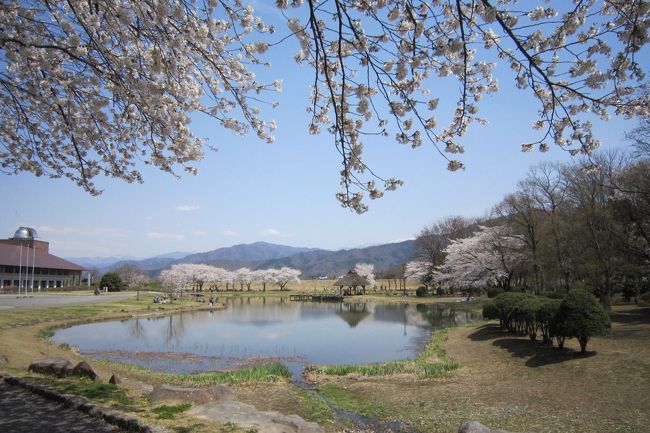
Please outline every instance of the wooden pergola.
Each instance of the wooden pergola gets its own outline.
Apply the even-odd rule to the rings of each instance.
[[[350,270],[346,275],[338,279],[338,280],[333,284],[339,288],[339,293],[342,295],[350,295],[354,294],[356,295],[360,294],[359,287],[361,287],[362,293],[365,294],[365,287],[370,284],[367,278],[361,276],[352,270]],[[344,293],[344,288],[347,288],[345,292]]]

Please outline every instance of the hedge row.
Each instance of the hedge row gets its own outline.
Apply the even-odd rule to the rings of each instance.
[[[487,319],[498,319],[502,329],[521,334],[527,334],[534,342],[540,333],[544,343],[551,344],[554,338],[559,348],[563,348],[566,338],[577,338],[583,354],[590,337],[606,334],[611,327],[609,318],[603,307],[593,295],[582,289],[577,289],[571,291],[561,299],[556,299],[544,296],[537,296],[527,293],[506,292],[498,295],[483,307],[483,317]]]

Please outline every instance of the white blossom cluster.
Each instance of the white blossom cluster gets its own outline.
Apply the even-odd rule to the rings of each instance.
[[[464,287],[481,287],[502,285],[511,278],[515,270],[525,262],[525,255],[522,251],[524,246],[524,242],[520,235],[515,235],[508,226],[481,227],[472,236],[465,238],[452,240],[445,251],[446,255],[444,263],[434,274],[434,280],[444,286],[453,288]]]
[[[375,277],[375,268],[374,264],[362,263],[357,263],[353,269],[356,274],[362,277],[366,278],[370,286],[374,286],[376,282]]]
[[[136,164],[139,160],[171,173],[178,165],[190,173],[196,172],[191,164],[203,158],[203,141],[191,132],[189,113],[202,112],[215,119],[224,127],[240,134],[251,128],[261,138],[271,142],[274,123],[266,123],[259,117],[260,109],[253,104],[262,92],[274,91],[279,83],[261,83],[256,80],[252,67],[260,62],[257,57],[269,47],[258,36],[273,30],[253,15],[253,9],[238,0],[208,0],[201,2],[186,0],[36,0],[32,1],[8,0],[0,3],[0,168],[6,173],[29,171],[38,176],[68,177],[92,194],[101,193],[92,180],[99,174],[142,183]]]
[[[575,153],[591,153],[600,143],[592,132],[592,118],[608,119],[612,114],[650,119],[650,103],[642,59],[648,39],[650,4],[647,0],[343,0],[275,0],[276,4],[300,46],[294,60],[312,67],[315,73],[310,98],[308,132],[330,131],[341,159],[339,202],[358,212],[367,211],[366,196],[375,199],[403,184],[400,179],[380,177],[364,163],[363,143],[376,135],[392,135],[397,142],[414,147],[430,142],[446,160],[449,171],[464,168],[462,161],[453,158],[464,151],[462,140],[470,125],[487,123],[478,113],[483,97],[498,90],[494,60],[510,69],[516,86],[529,92],[539,103],[539,116],[532,126],[541,133],[521,148],[547,150],[553,142]],[[273,44],[267,35],[274,30],[253,13],[252,0],[6,0],[0,3],[0,171],[70,178],[94,195],[100,192],[92,180],[99,174],[141,182],[138,160],[172,173],[179,167],[195,173],[194,163],[203,157],[204,142],[190,131],[190,113],[202,112],[238,134],[250,130],[271,143],[276,123],[262,120],[259,103],[268,103],[266,93],[278,91],[282,82],[261,83],[254,73]],[[457,83],[458,97],[441,101],[440,85],[448,87],[450,79]],[[452,116],[437,116],[438,107],[452,106]]]
[[[404,277],[409,280],[413,280],[420,281],[424,278],[431,273],[431,264],[425,261],[419,260],[414,260],[407,263],[405,269],[404,273]]]
[[[572,153],[590,153],[600,144],[591,131],[590,115],[606,120],[612,112],[629,117],[648,117],[650,102],[641,85],[645,78],[639,53],[648,41],[649,3],[645,0],[612,0],[604,2],[592,0],[522,2],[515,0],[321,0],[291,1],[277,0],[276,5],[282,9],[306,5],[308,12],[301,18],[287,17],[288,27],[301,44],[294,60],[314,67],[315,77],[309,108],[312,115],[309,133],[319,133],[323,127],[333,134],[342,159],[341,180],[342,190],[337,196],[343,205],[361,213],[367,210],[363,194],[377,198],[403,184],[397,179],[384,179],[372,172],[364,162],[362,137],[393,132],[397,141],[415,147],[430,141],[447,160],[448,169],[457,170],[464,167],[462,162],[444,155],[464,153],[460,140],[472,123],[486,123],[478,114],[478,104],[485,95],[498,91],[492,59],[497,58],[512,69],[516,87],[529,90],[539,103],[539,119],[533,126],[543,132],[540,138],[522,146],[523,150],[547,150],[550,142],[565,147]],[[454,78],[460,83],[457,101],[443,101],[456,106],[449,124],[438,126],[435,114],[439,101],[435,85],[440,85],[442,76]]]
[[[181,290],[194,289],[205,286],[215,289],[225,286],[235,288],[238,284],[241,290],[245,286],[250,289],[251,282],[260,282],[265,289],[268,283],[276,284],[281,290],[285,289],[288,283],[293,282],[299,283],[300,270],[284,267],[280,269],[266,269],[253,271],[245,267],[232,271],[217,267],[201,264],[177,264],[168,269],[161,271],[160,280],[163,285],[173,290]]]

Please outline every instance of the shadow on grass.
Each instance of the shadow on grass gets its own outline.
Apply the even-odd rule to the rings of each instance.
[[[505,331],[501,330],[499,326],[494,324],[486,324],[479,327],[467,337],[473,341],[485,341],[490,340],[501,337],[507,335]]]
[[[525,365],[533,368],[577,359],[590,358],[598,353],[594,351],[589,351],[584,354],[572,349],[560,349],[538,342],[531,341],[528,339],[511,337],[509,338],[502,338],[494,341],[492,344],[506,350],[513,356],[519,358],[528,358]]]
[[[525,365],[529,367],[538,367],[546,365],[560,363],[566,361],[594,356],[598,352],[587,352],[586,355],[572,349],[560,349],[544,344],[539,341],[531,341],[527,338],[514,336],[506,331],[500,329],[499,325],[491,324],[487,324],[478,328],[467,337],[473,341],[483,341],[494,340],[492,344],[495,346],[508,351],[514,357],[527,359]]]

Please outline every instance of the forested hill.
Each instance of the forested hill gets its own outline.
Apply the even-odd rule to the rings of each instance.
[[[300,253],[312,252],[321,250],[310,248],[304,248],[281,245],[264,242],[257,242],[249,244],[242,244],[221,248],[206,252],[193,254],[187,256],[177,261],[180,263],[203,263],[210,264],[224,261],[242,263],[247,263],[277,259],[294,255]]]
[[[326,276],[331,278],[345,274],[349,270],[357,263],[361,262],[374,264],[377,271],[384,270],[406,262],[411,259],[413,248],[413,239],[402,242],[378,245],[369,247],[335,251],[329,251],[321,250],[296,254],[288,257],[266,261],[257,264],[256,268],[275,268],[286,266],[301,270],[303,278]]]
[[[157,275],[160,271],[178,263],[202,263],[233,270],[242,267],[248,267],[252,269],[278,268],[286,266],[301,270],[303,278],[327,276],[332,278],[344,274],[357,263],[361,262],[374,264],[377,272],[397,266],[410,260],[413,248],[413,240],[386,244],[361,248],[333,251],[309,248],[300,248],[263,242],[257,242],[250,244],[242,244],[201,253],[190,254],[181,258],[157,257],[140,260],[132,260],[120,261],[99,270],[104,271],[116,268],[126,264],[133,264],[153,276]]]

